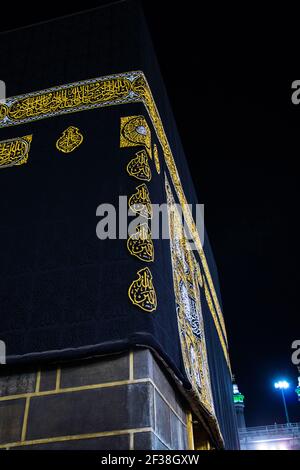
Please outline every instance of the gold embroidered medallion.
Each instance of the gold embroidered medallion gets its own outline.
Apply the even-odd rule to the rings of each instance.
[[[151,312],[157,309],[157,299],[155,290],[153,285],[151,272],[148,267],[142,269],[137,272],[138,279],[134,280],[130,286],[128,291],[128,295],[132,303],[147,312]]]
[[[139,214],[143,217],[150,219],[152,218],[152,204],[150,198],[148,189],[146,184],[142,184],[136,187],[137,192],[132,195],[129,199],[128,204],[132,211]]]
[[[136,153],[136,157],[131,160],[128,164],[127,167],[127,171],[130,176],[132,176],[137,179],[149,182],[151,180],[152,176],[151,170],[149,165],[147,152],[144,150],[142,150]]]
[[[136,232],[128,238],[127,243],[127,247],[130,253],[138,258],[142,261],[149,262],[154,262],[154,247],[153,242],[151,236],[151,232],[147,224],[138,224],[136,228]]]
[[[57,140],[56,144],[56,148],[60,151],[64,153],[70,153],[80,146],[83,141],[83,136],[80,132],[78,128],[73,126],[71,126],[64,130],[61,137]]]
[[[0,142],[0,168],[3,168],[12,166],[25,164],[27,162],[31,143],[32,141],[32,135],[25,136],[13,139],[10,139]]]
[[[127,117],[121,117],[120,146],[121,148],[125,147],[144,146],[148,152],[151,159],[152,159],[151,142],[151,131],[149,126],[144,116],[131,116]]]

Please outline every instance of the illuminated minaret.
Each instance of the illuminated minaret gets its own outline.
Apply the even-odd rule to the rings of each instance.
[[[245,405],[244,404],[244,395],[241,394],[238,388],[237,384],[233,383],[233,396],[234,404],[236,412],[238,427],[239,429],[246,428],[244,413],[244,409]]]

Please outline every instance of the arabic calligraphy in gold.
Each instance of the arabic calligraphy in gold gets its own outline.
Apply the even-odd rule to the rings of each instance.
[[[182,353],[185,369],[194,390],[202,404],[208,409],[210,413],[214,414],[214,410],[207,353],[201,301],[200,289],[203,285],[203,279],[199,265],[189,245],[179,212],[176,206],[174,197],[168,180],[166,178],[165,185],[168,207],[170,235],[170,243],[175,297],[177,308],[177,316],[179,333]]]
[[[156,144],[154,144],[153,152],[154,156],[154,161],[157,173],[160,174],[161,169],[160,168],[160,163],[158,149]]]
[[[152,209],[152,204],[150,199],[149,192],[147,187],[144,183],[136,187],[137,192],[132,195],[129,199],[128,204],[130,209],[134,212],[139,214],[144,217],[151,220],[153,212]]]
[[[0,103],[0,121],[3,120],[7,113],[8,108],[7,107],[7,106],[2,103]]]
[[[61,137],[57,140],[56,144],[56,148],[60,151],[64,153],[70,153],[80,146],[83,141],[83,136],[80,132],[78,128],[73,126],[69,126],[66,130],[64,130]]]
[[[138,224],[136,228],[136,232],[128,238],[127,243],[127,247],[130,253],[138,258],[142,261],[149,262],[154,262],[154,247],[151,235],[151,232],[147,224]]]
[[[121,118],[120,139],[120,148],[127,147],[144,146],[146,149],[151,159],[152,159],[151,142],[151,131],[147,122],[144,116],[129,116]]]
[[[148,156],[146,150],[142,150],[136,153],[136,157],[131,160],[128,164],[127,167],[127,171],[130,176],[132,176],[137,179],[149,182],[150,180],[151,182],[152,175],[148,160]]]
[[[4,168],[13,166],[17,165],[21,165],[26,163],[28,159],[31,144],[32,140],[32,135],[28,135],[21,137],[7,140],[0,142],[0,168]]]
[[[132,89],[143,101],[151,118],[152,123],[158,137],[163,150],[164,158],[172,179],[173,184],[184,214],[186,224],[197,248],[212,297],[212,302],[216,308],[210,310],[212,315],[229,369],[231,370],[230,362],[227,344],[227,337],[225,324],[223,315],[207,261],[196,225],[191,211],[188,206],[186,198],[180,179],[172,151],[170,147],[166,133],[150,88],[145,77],[142,75],[135,79],[132,85]]]
[[[153,284],[153,278],[151,272],[147,266],[137,272],[138,279],[134,280],[130,286],[128,291],[128,295],[132,303],[147,312],[151,312],[157,309],[157,299],[155,290]]]
[[[227,346],[226,329],[222,311],[214,285],[213,281],[197,228],[187,202],[177,169],[173,154],[158,110],[146,77],[142,71],[131,71],[129,72],[86,80],[70,84],[62,85],[39,91],[13,97],[6,101],[6,105],[0,105],[0,128],[17,125],[43,119],[80,111],[130,103],[142,103],[145,107],[161,146],[164,160],[168,169],[190,233],[195,242],[201,261],[211,297],[211,305],[210,310],[229,369],[230,363]]]
[[[89,80],[73,84],[56,87],[36,93],[32,93],[18,97],[12,103],[8,108],[6,113],[7,121],[0,124],[4,126],[17,124],[43,118],[47,116],[52,116],[85,109],[91,109],[98,106],[105,106],[113,101],[118,105],[123,100],[128,103],[131,99],[128,96],[132,86],[131,82],[127,77],[121,76],[113,76],[102,79]]]

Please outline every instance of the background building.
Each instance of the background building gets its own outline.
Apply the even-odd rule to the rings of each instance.
[[[236,384],[233,384],[233,394],[234,404],[237,416],[238,428],[241,450],[300,450],[300,423],[290,423],[251,427],[246,427],[244,412],[245,407],[244,402],[245,397],[240,393]],[[296,392],[297,393],[299,387],[297,387]]]

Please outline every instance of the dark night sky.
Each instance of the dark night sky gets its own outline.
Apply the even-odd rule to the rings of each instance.
[[[293,58],[293,42],[283,42],[283,34],[278,24],[269,16],[264,19],[261,12],[244,6],[242,10],[229,11],[227,4],[222,12],[215,4],[210,11],[202,6],[197,14],[192,7],[196,2],[144,1],[143,3],[158,58],[200,201],[205,204],[205,221],[218,266],[233,369],[241,391],[246,395],[246,419],[248,425],[260,425],[284,422],[284,416],[279,394],[273,388],[273,380],[284,375],[293,382],[293,389],[286,393],[291,421],[300,421],[300,405],[294,392],[297,371],[291,362],[291,342],[300,338],[298,299],[299,274],[298,225],[299,175],[297,163],[299,159],[300,108],[291,104],[291,83],[300,76],[287,74],[282,58]],[[38,12],[27,2],[15,13],[15,5],[8,6],[5,22],[1,20],[1,28],[10,29],[78,11],[65,2],[56,9],[51,1],[51,10]],[[83,6],[90,8],[106,2],[87,2]],[[187,90],[183,85],[183,75],[191,82]]]

